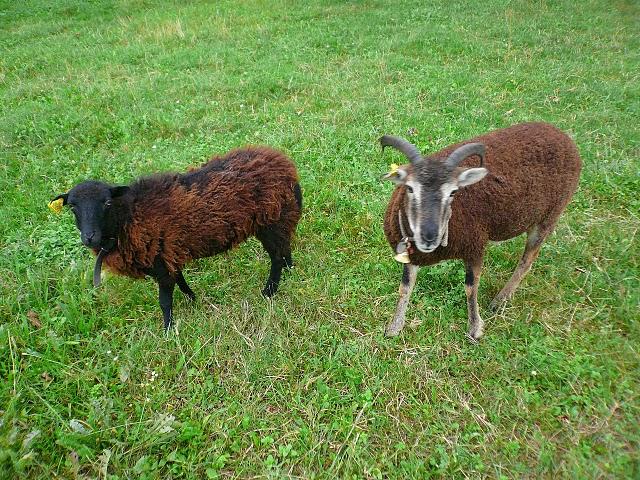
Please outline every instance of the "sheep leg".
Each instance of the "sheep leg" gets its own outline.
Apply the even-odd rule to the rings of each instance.
[[[285,266],[288,270],[289,269],[293,268],[294,265],[291,254],[290,247],[286,253],[285,252],[284,258]]]
[[[285,233],[280,230],[276,224],[272,226],[262,229],[256,233],[256,237],[258,238],[269,255],[271,262],[270,273],[265,286],[261,293],[265,297],[270,298],[277,292],[283,267],[292,264],[289,240]]]
[[[265,286],[261,293],[264,296],[268,298],[272,297],[277,291],[279,284],[282,270],[284,266],[284,261],[282,257],[277,256],[270,254],[271,264],[270,273]]]
[[[181,270],[178,270],[176,274],[176,282],[181,291],[192,301],[195,301],[196,297],[195,293],[192,290],[187,283],[185,279]]]
[[[280,243],[280,250],[282,253],[281,257],[283,262],[283,267],[289,269],[293,268],[294,264],[292,258],[290,243],[290,240],[287,238],[281,238]]]
[[[482,267],[482,258],[471,261],[465,261],[465,291],[467,298],[467,303],[469,330],[467,336],[472,343],[476,343],[483,336],[484,323],[479,313],[477,298],[479,280]]]
[[[163,283],[159,283],[159,301],[163,314],[164,327],[166,332],[171,326],[173,321],[172,311],[173,293],[175,282],[171,282]]]
[[[385,330],[385,336],[389,337],[398,335],[403,328],[405,323],[405,316],[411,294],[415,285],[419,267],[411,264],[403,264],[403,273],[399,291],[400,296],[393,319],[387,326]]]
[[[548,234],[548,230],[542,234],[540,226],[533,226],[527,233],[527,239],[525,249],[517,267],[512,275],[510,279],[500,292],[496,296],[490,304],[490,309],[495,311],[509,299],[524,277],[530,269],[533,262],[538,256],[541,245]]]
[[[163,313],[164,327],[166,332],[170,328],[173,319],[172,314],[173,293],[176,281],[169,272],[163,260],[159,257],[157,257],[154,262],[151,274],[156,280],[159,286],[159,303]]]

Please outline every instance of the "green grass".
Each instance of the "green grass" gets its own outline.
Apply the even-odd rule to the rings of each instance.
[[[1,0],[0,5],[0,353],[0,478],[523,478],[636,478],[640,477],[639,234],[640,5],[632,0],[540,1],[205,2]],[[511,275],[524,244],[521,238],[489,248],[480,289],[481,312],[487,324],[486,336],[477,347],[465,341],[466,311],[462,264],[450,261],[421,271],[403,335],[385,340],[382,330],[395,308],[400,271],[382,234],[382,217],[392,186],[378,180],[398,155],[381,153],[375,141],[381,133],[404,135],[412,127],[421,150],[430,151],[492,129],[530,120],[551,121],[575,137],[585,163],[579,191],[513,300],[502,313],[492,316],[485,306]],[[93,257],[81,247],[70,212],[55,217],[45,208],[49,199],[88,177],[126,183],[142,174],[197,165],[211,155],[248,143],[267,143],[288,152],[299,166],[306,203],[294,250],[297,268],[287,275],[273,304],[258,295],[268,271],[268,258],[254,239],[230,254],[193,263],[185,272],[200,300],[192,306],[176,293],[179,334],[164,338],[155,283],[110,277],[95,291],[89,285]]]

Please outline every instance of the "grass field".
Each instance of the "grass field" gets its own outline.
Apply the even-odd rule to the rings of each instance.
[[[545,0],[313,2],[204,1],[0,1],[0,478],[553,478],[640,478],[639,233],[640,3],[620,0]],[[409,310],[407,328],[398,339],[385,339],[382,330],[394,311],[401,271],[382,234],[382,216],[393,186],[378,179],[399,156],[379,149],[375,141],[383,133],[406,135],[411,127],[419,132],[413,139],[425,153],[495,128],[532,120],[551,121],[575,137],[585,163],[579,191],[511,303],[495,316],[485,307],[514,270],[524,244],[521,238],[490,247],[480,288],[481,313],[487,324],[485,337],[476,347],[467,342],[463,265],[454,261],[421,270]],[[81,245],[70,212],[55,216],[45,208],[49,199],[88,177],[122,184],[149,172],[186,169],[228,149],[249,143],[270,144],[287,152],[298,164],[306,204],[294,248],[295,270],[286,275],[273,304],[260,297],[269,259],[255,239],[227,255],[195,262],[185,272],[200,300],[192,305],[176,292],[177,334],[164,337],[155,283],[109,276],[98,290],[89,287],[93,258]]]

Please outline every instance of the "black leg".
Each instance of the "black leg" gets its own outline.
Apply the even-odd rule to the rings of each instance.
[[[156,280],[159,286],[159,301],[163,314],[164,325],[165,331],[169,329],[172,323],[172,310],[173,292],[176,282],[174,278],[169,273],[163,260],[159,257],[154,261],[154,265],[151,274]]]
[[[285,232],[281,231],[280,226],[276,224],[262,229],[256,233],[256,237],[260,240],[271,259],[271,266],[270,273],[265,286],[261,293],[268,298],[272,296],[277,292],[283,267],[292,265],[290,242]]]
[[[195,301],[196,297],[195,293],[192,290],[188,285],[185,279],[181,270],[178,270],[176,274],[176,280],[177,284],[180,289],[191,301]]]
[[[285,267],[289,269],[293,268],[294,264],[292,258],[290,250],[284,257],[285,265]]]
[[[265,286],[261,293],[268,298],[274,295],[277,291],[281,277],[281,273],[284,265],[283,259],[270,255],[271,259],[271,265],[270,274],[268,278]]]
[[[163,313],[164,327],[166,331],[171,327],[173,319],[172,313],[172,309],[173,291],[175,285],[175,281],[170,283],[159,283],[159,302]]]

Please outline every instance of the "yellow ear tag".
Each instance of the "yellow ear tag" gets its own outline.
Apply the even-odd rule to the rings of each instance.
[[[390,176],[394,176],[398,174],[399,165],[394,163],[393,162],[390,166],[390,170],[387,175]]]
[[[62,210],[64,200],[61,198],[56,200],[49,202],[48,206],[50,210],[59,215]]]

